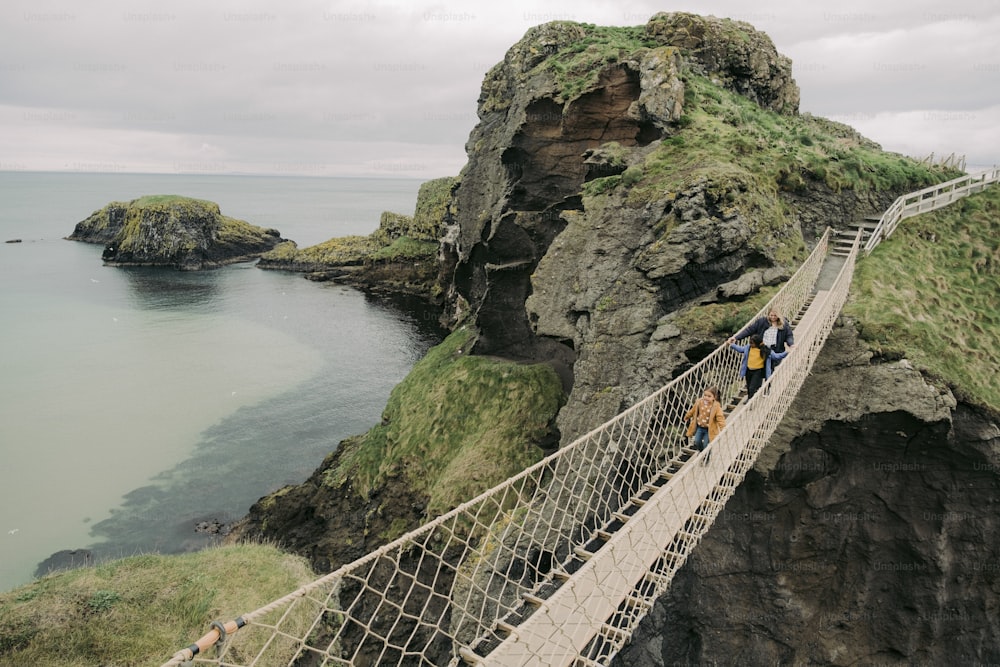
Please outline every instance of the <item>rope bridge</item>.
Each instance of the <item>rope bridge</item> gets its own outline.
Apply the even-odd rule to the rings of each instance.
[[[585,667],[608,664],[671,581],[751,467],[806,378],[845,301],[865,231],[860,229],[834,277],[825,263],[831,232],[829,228],[805,263],[757,316],[774,307],[781,313],[802,315],[795,328],[796,346],[751,402],[740,401],[739,357],[725,345],[644,400],[516,476],[387,545],[263,607],[226,623],[214,622],[211,630],[195,643],[175,654],[163,667],[202,663],[222,666],[443,665],[558,665]],[[870,238],[866,251],[888,236],[903,217],[948,203],[1000,180],[1000,170],[962,178],[896,199]],[[724,402],[737,403],[721,432],[703,453],[689,449],[683,416],[709,385],[721,389]]]
[[[650,396],[516,476],[400,538],[270,604],[227,623],[217,623],[197,642],[175,654],[163,667],[200,663],[231,666],[318,665],[606,665],[622,646],[719,514],[772,434],[812,366],[847,296],[861,234],[829,289],[814,289],[828,250],[829,229],[807,260],[758,315],[773,307],[784,313],[804,313],[795,330],[796,346],[751,402],[738,405],[729,415],[726,426],[703,453],[689,448],[684,415],[709,385],[721,388],[724,403],[738,400],[742,385],[739,355],[725,345]]]

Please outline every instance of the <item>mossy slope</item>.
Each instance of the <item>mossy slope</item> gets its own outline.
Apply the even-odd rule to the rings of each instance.
[[[907,358],[939,382],[947,383],[962,400],[1000,412],[1000,309],[998,305],[1000,282],[1000,186],[995,186],[941,209],[904,220],[892,236],[858,264],[846,313],[860,321],[861,335],[883,359]]]
[[[31,584],[0,594],[0,665],[12,666],[80,667],[96,665],[136,666],[159,665],[196,638],[191,636],[192,628],[208,630],[211,620],[231,620],[228,614],[252,611],[316,578],[303,559],[284,553],[272,546],[241,545],[213,548],[196,553],[173,556],[136,556],[89,567],[48,575]]]
[[[392,392],[380,423],[351,446],[336,468],[328,470],[328,480],[335,485],[350,477],[361,496],[395,478],[429,499],[426,514],[433,517],[497,484],[536,462],[555,442],[554,419],[564,400],[561,382],[555,371],[546,364],[521,364],[494,358],[468,355],[477,334],[470,328],[461,328],[429,352]]]

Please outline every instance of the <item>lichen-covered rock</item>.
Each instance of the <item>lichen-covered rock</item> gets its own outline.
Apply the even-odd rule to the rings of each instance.
[[[532,28],[485,77],[479,101],[479,121],[467,143],[468,161],[455,188],[440,247],[446,315],[452,325],[471,317],[482,334],[473,352],[550,361],[572,371],[573,392],[559,419],[565,445],[685,370],[705,348],[704,332],[665,336],[662,321],[677,309],[716,300],[740,301],[791,272],[826,226],[843,225],[888,205],[900,191],[873,187],[833,189],[814,174],[802,175],[799,155],[765,175],[774,138],[756,134],[754,119],[778,112],[788,119],[787,141],[802,146],[792,125],[811,123],[813,118],[797,119],[798,89],[791,77],[791,61],[777,53],[770,39],[746,23],[680,13],[655,15],[645,26],[612,29],[559,21]],[[878,147],[825,121],[812,125],[840,149],[876,151]],[[735,126],[739,129],[733,147],[712,147]]]
[[[486,76],[479,102],[480,121],[467,142],[469,158],[454,196],[453,215],[446,226],[442,250],[445,265],[452,267],[449,300],[454,321],[472,311],[484,334],[476,351],[526,357],[557,358],[566,362],[575,354],[565,343],[534,334],[521,304],[531,292],[531,275],[553,239],[567,226],[565,214],[582,209],[581,188],[586,181],[627,171],[635,152],[662,137],[682,115],[684,91],[679,50],[668,46],[651,48],[642,40],[641,29],[620,29],[610,32],[582,24],[555,22],[532,28]]]
[[[105,263],[112,266],[163,266],[186,270],[215,268],[226,264],[254,259],[284,241],[277,230],[258,227],[241,220],[222,215],[217,203],[173,195],[156,195],[143,197],[127,203],[113,202],[78,224],[68,239],[106,244],[102,257]]]
[[[75,226],[74,230],[66,239],[106,245],[115,239],[122,230],[125,224],[125,217],[130,203],[116,201],[108,204],[104,207],[96,211]]]
[[[786,114],[797,114],[800,97],[799,90],[792,77],[792,64],[790,59],[778,53],[769,37],[748,23],[710,16],[706,17],[682,12],[672,13],[661,12],[653,16],[646,25],[646,34],[658,42],[682,48],[710,74],[718,77],[724,86],[755,101],[762,107]]]
[[[455,193],[454,216],[446,227],[442,251],[445,265],[453,267],[449,300],[454,321],[473,312],[483,331],[479,352],[570,358],[579,353],[573,322],[560,322],[551,332],[534,325],[546,315],[522,311],[520,306],[530,294],[546,290],[566,291],[566,274],[544,278],[535,271],[551,243],[584,208],[580,190],[585,182],[619,174],[630,180],[641,180],[644,149],[674,132],[684,113],[684,67],[694,67],[724,78],[727,85],[766,106],[795,114],[799,92],[790,76],[790,61],[777,53],[769,39],[746,24],[681,14],[656,14],[645,27],[610,29],[559,21],[533,27],[485,77],[479,102],[480,121],[467,142],[469,160]],[[625,216],[628,232],[600,219],[600,213],[587,212],[586,228],[605,229],[618,240],[628,238],[632,255],[644,252],[638,242],[651,243],[661,214],[657,205],[682,209],[684,199],[660,202]],[[736,258],[737,246],[722,244],[721,254],[731,256],[727,271],[736,272],[745,264]],[[628,276],[627,267],[601,259],[606,275]],[[700,232],[736,244],[746,240],[741,233],[715,235],[705,227]],[[745,222],[734,209],[723,214],[727,224],[736,228]],[[585,280],[591,293],[601,281],[578,275],[569,285]],[[647,276],[663,281],[671,270],[665,266]],[[697,220],[708,206],[691,210],[685,220]],[[656,306],[647,309],[654,322],[664,313]],[[579,320],[585,311],[569,309],[569,320]],[[621,207],[607,207],[608,218],[622,213]],[[680,280],[691,286],[710,280],[701,280]],[[682,265],[694,258],[675,255]]]

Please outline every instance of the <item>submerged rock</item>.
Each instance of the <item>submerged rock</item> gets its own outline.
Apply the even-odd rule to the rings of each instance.
[[[66,570],[93,565],[94,563],[94,557],[93,552],[88,549],[76,549],[74,550],[62,550],[53,554],[39,564],[36,569],[35,574],[36,577],[41,577],[56,571]]]
[[[107,266],[166,266],[184,270],[215,268],[227,264],[254,259],[284,241],[277,230],[258,227],[241,220],[222,215],[218,205],[214,202],[173,195],[153,195],[126,202],[112,202],[76,225],[68,239],[106,244],[102,257]]]

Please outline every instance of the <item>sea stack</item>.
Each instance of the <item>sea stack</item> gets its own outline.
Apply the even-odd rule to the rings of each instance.
[[[176,195],[150,195],[127,202],[112,202],[77,224],[69,239],[106,245],[102,257],[107,266],[162,266],[185,270],[209,269],[232,263],[252,260],[284,241],[277,230],[258,227],[241,220],[222,215],[217,203]]]

